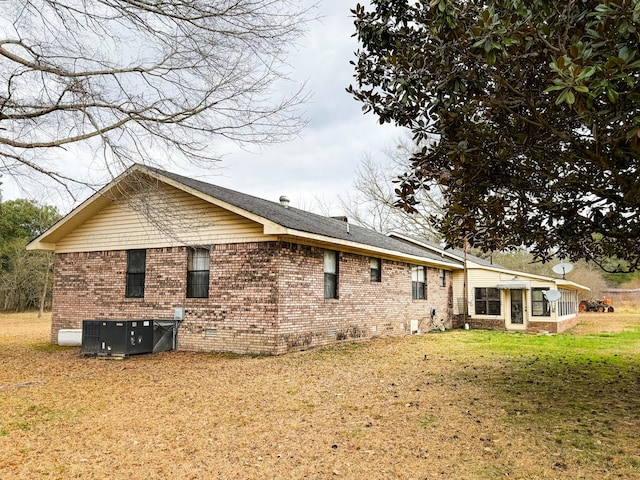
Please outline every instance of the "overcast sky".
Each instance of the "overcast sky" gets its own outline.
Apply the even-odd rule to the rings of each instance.
[[[300,47],[291,58],[291,79],[299,84],[305,81],[312,98],[304,107],[309,124],[297,139],[250,152],[230,145],[219,168],[204,172],[191,168],[167,167],[179,173],[277,202],[280,195],[287,195],[294,206],[317,210],[318,199],[328,205],[334,204],[336,196],[350,191],[356,169],[364,154],[380,157],[383,149],[391,147],[403,132],[388,125],[381,126],[373,114],[363,115],[360,103],[353,99],[344,89],[353,82],[353,67],[348,63],[353,59],[358,44],[352,36],[354,28],[350,11],[358,0],[319,0],[318,7],[319,21],[311,23],[308,33],[301,41]],[[2,195],[5,200],[19,196],[31,197],[46,203],[55,203],[65,211],[72,205],[61,205],[59,200],[50,200],[29,192],[19,192],[5,176],[3,180]],[[331,214],[341,214],[338,210],[332,209]],[[317,0],[303,0],[311,5]],[[78,200],[83,201],[88,194]]]
[[[352,186],[356,167],[365,153],[378,157],[382,150],[393,145],[402,132],[388,125],[381,126],[373,114],[362,115],[362,104],[353,99],[344,89],[353,82],[353,66],[348,63],[354,59],[357,43],[353,37],[354,27],[350,10],[358,2],[341,0],[322,0],[319,4],[320,20],[312,24],[298,52],[291,60],[293,80],[306,83],[313,99],[305,106],[309,124],[298,139],[282,144],[271,146],[259,153],[249,153],[238,149],[227,155],[218,170],[205,180],[223,186],[271,200],[277,201],[280,195],[287,195],[295,206],[312,209],[318,198],[330,205],[337,195],[346,193]],[[314,0],[304,0],[310,4]]]

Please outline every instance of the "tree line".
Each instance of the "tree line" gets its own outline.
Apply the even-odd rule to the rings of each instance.
[[[28,242],[54,224],[61,216],[56,207],[45,205],[41,205],[31,200],[21,199],[3,201],[0,196],[0,311],[22,311],[39,309],[40,313],[51,306],[51,295],[53,280],[52,274],[54,257],[53,253],[34,252],[25,250]]]

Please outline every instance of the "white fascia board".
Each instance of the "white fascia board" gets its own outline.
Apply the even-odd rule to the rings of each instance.
[[[575,282],[563,279],[556,279],[556,283],[558,286],[571,287],[572,287],[579,290],[589,291],[591,290],[589,287],[576,283]]]
[[[473,263],[470,267],[468,264],[468,268],[480,270],[485,270],[533,279],[543,281],[552,282],[559,286],[571,287],[580,290],[590,291],[590,288],[571,281],[535,274],[528,273],[504,268],[493,266],[484,266],[470,262],[468,263]]]
[[[55,251],[56,243],[42,242],[37,239],[33,239],[26,247],[26,250],[33,251],[47,252],[51,252]]]
[[[513,270],[502,267],[494,266],[489,266],[478,264],[472,261],[468,261],[467,264],[468,268],[473,269],[485,270],[517,276],[522,276],[534,279],[548,281],[556,281],[557,279],[550,277]]]
[[[369,253],[397,259],[412,263],[426,264],[450,270],[462,270],[462,266],[444,261],[435,260],[423,257],[407,254],[393,250],[385,249],[356,242],[324,236],[307,232],[290,229],[284,229],[287,231],[283,235],[309,240],[315,243],[321,243],[340,246]]]

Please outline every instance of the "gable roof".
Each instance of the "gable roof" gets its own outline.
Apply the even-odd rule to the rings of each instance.
[[[218,199],[290,230],[298,232],[304,232],[329,238],[341,240],[398,252],[439,262],[459,266],[459,262],[452,262],[435,253],[415,245],[410,245],[372,230],[368,229],[337,219],[316,214],[257,197],[176,174],[154,168],[148,168],[162,177],[166,177],[200,192],[208,196]]]
[[[146,175],[198,196],[198,197],[263,225],[265,233],[280,235],[287,237],[302,237],[316,241],[357,247],[376,253],[384,253],[450,268],[461,268],[460,262],[418,245],[405,242],[356,225],[291,207],[286,207],[281,204],[177,174],[156,168],[136,164],[130,168],[76,208],[52,227],[30,243],[27,248],[34,250],[55,250],[55,242],[71,231],[105,205],[107,193],[118,190],[119,183],[128,176],[139,174]]]

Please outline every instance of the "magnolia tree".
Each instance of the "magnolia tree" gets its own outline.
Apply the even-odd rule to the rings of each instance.
[[[556,256],[593,260],[601,264],[605,258],[617,259],[606,264],[609,270],[640,268],[640,44],[640,2],[629,0],[572,0],[565,2],[538,0],[432,0],[372,0],[370,7],[359,5],[354,9],[356,33],[360,46],[354,63],[356,82],[348,90],[384,123],[391,122],[410,129],[417,145],[411,164],[397,188],[399,205],[412,212],[416,207],[418,191],[438,185],[445,187],[445,213],[435,220],[450,245],[459,245],[466,239],[476,247],[492,251],[521,246],[530,249],[540,261]],[[436,138],[430,146],[424,142]]]
[[[276,82],[286,78],[286,53],[303,32],[310,13],[293,0],[187,0],[172,2],[125,0],[3,0],[0,32],[0,174],[48,177],[69,190],[85,180],[62,164],[78,152],[91,158],[92,167],[116,174],[133,162],[150,163],[159,158],[168,158],[172,163],[190,162],[205,163],[217,160],[212,144],[226,140],[244,143],[265,143],[283,140],[297,133],[304,123],[296,109],[305,98],[299,89],[289,96],[277,95]]]

